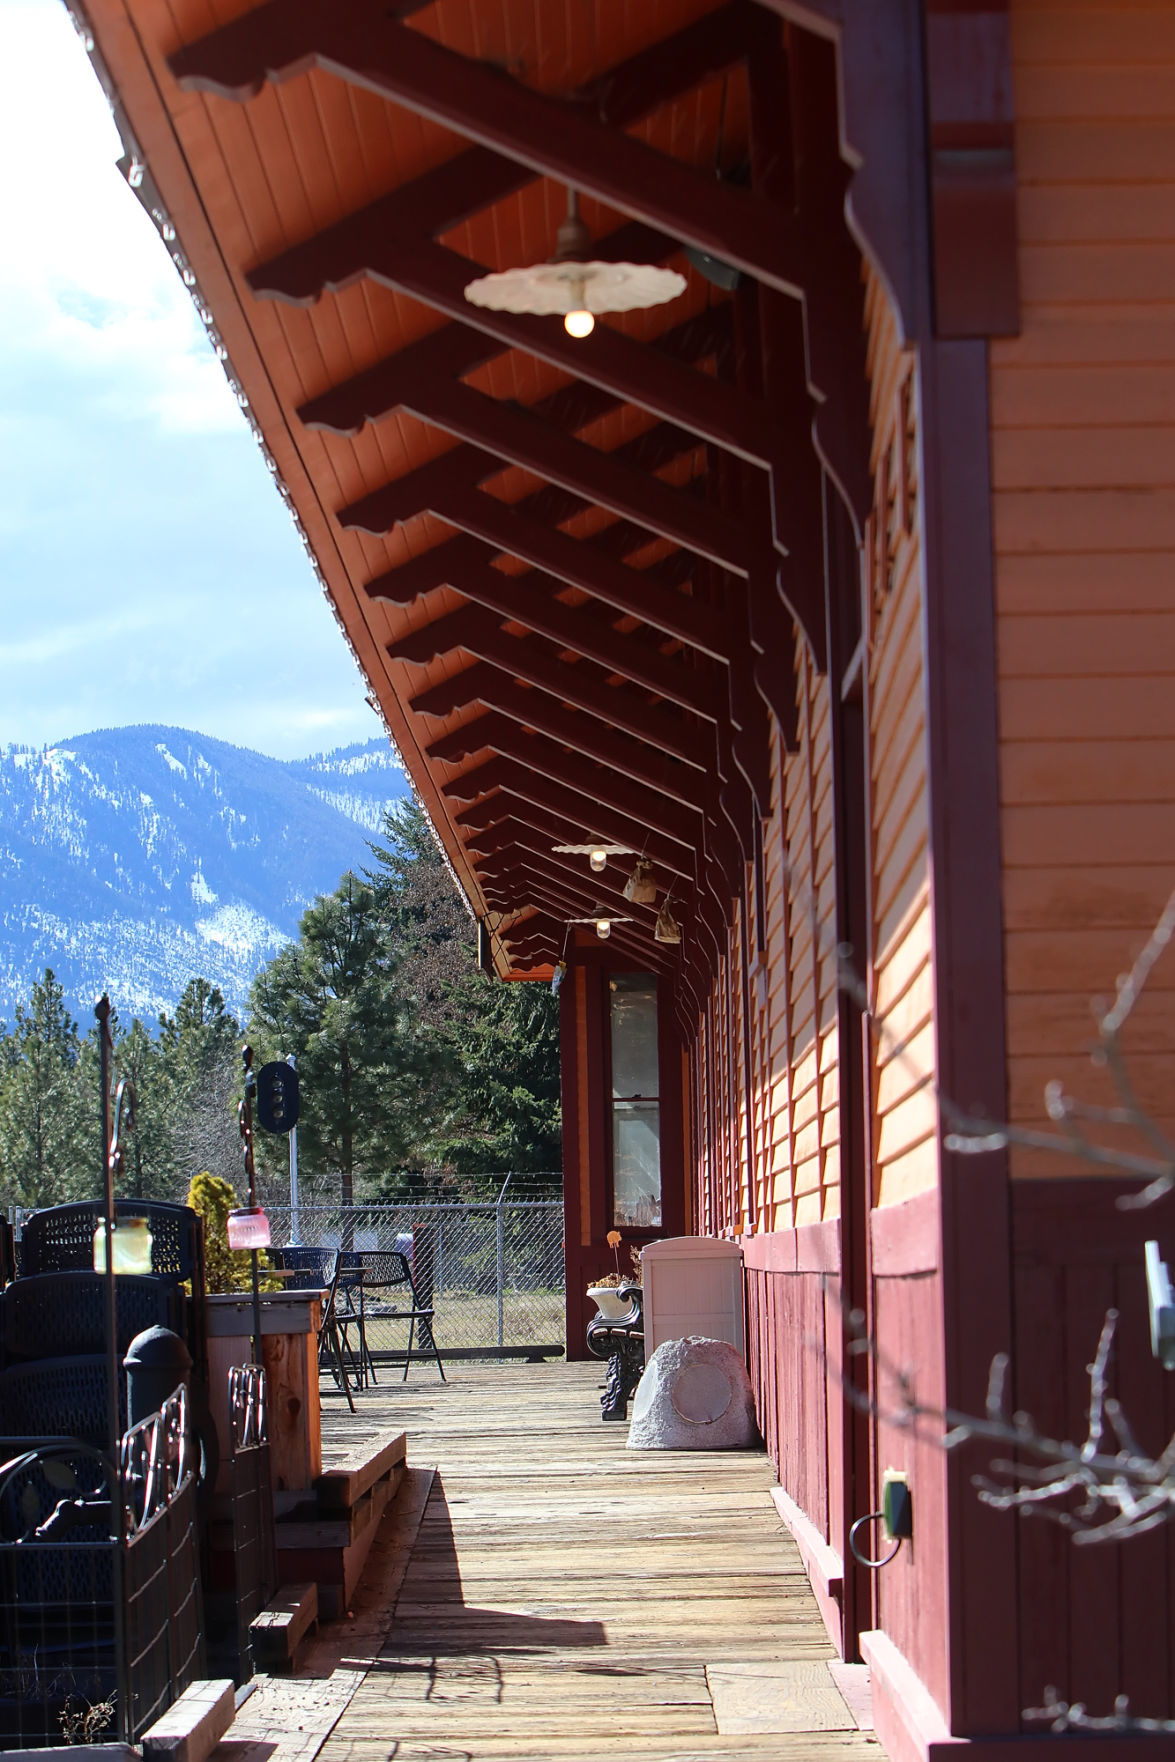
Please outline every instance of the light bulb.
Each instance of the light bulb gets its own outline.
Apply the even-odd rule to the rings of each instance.
[[[605,869],[607,861],[607,851],[602,848],[595,848],[590,851],[589,862],[592,871],[598,873]]]
[[[611,926],[611,921],[606,916],[601,916],[596,921],[595,926],[597,935],[601,940],[605,940],[610,936]]]
[[[585,308],[569,311],[564,317],[564,328],[568,335],[577,339],[587,338],[595,328],[595,320],[593,314]]]

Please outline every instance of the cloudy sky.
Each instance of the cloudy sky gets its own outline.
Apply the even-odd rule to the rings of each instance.
[[[298,756],[380,733],[361,680],[167,252],[114,166],[121,148],[108,109],[61,0],[0,0],[0,461],[0,744],[57,742],[91,729],[146,722],[175,724],[282,757]],[[285,653],[274,660],[271,635],[280,615]]]

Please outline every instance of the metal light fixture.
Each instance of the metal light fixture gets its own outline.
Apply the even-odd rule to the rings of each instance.
[[[599,940],[607,940],[611,934],[613,925],[620,923],[628,923],[632,921],[629,917],[614,913],[601,904],[596,906],[590,914],[566,920],[569,925],[581,925],[593,927]]]
[[[623,889],[623,897],[632,903],[647,904],[655,903],[657,895],[657,887],[653,877],[651,864],[642,857],[637,862]]]
[[[591,243],[590,233],[579,215],[577,193],[569,188],[567,216],[558,229],[555,255],[546,263],[510,269],[477,278],[465,286],[464,297],[472,304],[489,309],[540,315],[562,315],[566,332],[577,339],[589,336],[594,328],[596,314],[644,309],[670,301],[686,290],[686,279],[677,272],[652,265],[587,259]]]

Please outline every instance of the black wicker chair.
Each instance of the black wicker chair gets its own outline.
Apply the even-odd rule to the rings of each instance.
[[[193,1358],[195,1387],[206,1388],[208,1375],[205,1327],[205,1281],[202,1219],[190,1207],[167,1202],[129,1198],[116,1201],[117,1217],[145,1217],[152,1236],[152,1276],[178,1287],[183,1281],[190,1284],[190,1301],[185,1308],[186,1328],[181,1328]],[[100,1199],[59,1205],[34,1212],[24,1221],[20,1247],[20,1280],[40,1275],[93,1271],[93,1232],[104,1207]]]
[[[104,1352],[106,1332],[106,1277],[91,1270],[40,1274],[14,1281],[0,1296],[0,1330],[5,1366],[17,1362]],[[180,1285],[167,1278],[119,1274],[116,1279],[117,1343],[121,1360],[135,1335],[152,1326],[163,1326],[184,1337],[188,1330],[186,1297]]]
[[[0,1374],[0,1438],[73,1437],[102,1449],[107,1445],[107,1360],[105,1354],[93,1353],[39,1359],[13,1365]],[[127,1427],[125,1376],[119,1375],[120,1432]]]
[[[21,1276],[93,1269],[93,1233],[104,1206],[100,1199],[53,1206],[32,1213],[23,1223]],[[116,1201],[118,1218],[145,1217],[152,1235],[152,1273],[178,1281],[193,1280],[193,1294],[204,1295],[203,1238],[198,1214],[189,1207],[167,1202],[129,1198]]]

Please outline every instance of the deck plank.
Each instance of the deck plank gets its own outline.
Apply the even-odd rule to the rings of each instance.
[[[589,1743],[653,1762],[714,1762],[768,1754],[782,1762],[879,1762],[884,1753],[869,1732],[829,1729],[827,1661],[834,1657],[796,1549],[770,1498],[773,1476],[765,1454],[628,1452],[626,1427],[599,1422],[599,1365],[454,1366],[451,1382],[386,1383],[357,1395],[357,1416],[328,1394],[324,1402],[324,1468],[354,1449],[361,1428],[394,1425],[406,1432],[412,1469],[434,1470],[428,1500],[381,1626],[381,1641],[340,1662],[362,1674],[318,1756],[325,1762],[433,1762],[438,1755],[479,1762],[581,1759]],[[719,1733],[706,1669],[787,1664],[818,1685],[810,1727],[778,1732]]]

